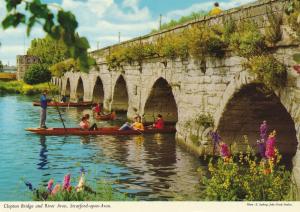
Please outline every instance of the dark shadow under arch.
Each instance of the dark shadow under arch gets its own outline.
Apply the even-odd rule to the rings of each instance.
[[[273,92],[267,91],[262,84],[257,84],[253,83],[243,87],[237,92],[234,95],[229,101],[220,120],[218,128],[220,134],[224,141],[229,144],[233,143],[235,141],[241,143],[245,134],[248,138],[250,143],[253,147],[256,147],[256,140],[259,139],[259,127],[263,120],[267,120],[269,127],[269,133],[272,129],[276,129],[277,133],[277,147],[280,153],[286,155],[295,155],[297,148],[297,140],[296,136],[295,125],[290,115],[280,101],[280,100]]]
[[[165,121],[176,122],[178,121],[178,111],[176,102],[171,87],[165,79],[161,78],[159,78],[154,84],[152,88],[149,96],[146,102],[144,112],[144,117],[145,121],[150,122],[148,121],[153,121],[157,114],[161,114],[163,117]]]
[[[104,95],[104,90],[102,81],[99,76],[98,78],[97,76],[97,78],[93,91],[93,102],[98,103],[103,103]]]
[[[127,88],[125,80],[123,76],[120,76],[116,82],[113,95],[112,104],[111,109],[117,111],[127,111],[128,109],[128,95]]]
[[[69,77],[67,80],[65,94],[66,97],[70,97],[71,89]]]
[[[83,101],[84,97],[84,90],[83,81],[81,77],[78,79],[78,82],[76,92],[76,100],[79,101]]]

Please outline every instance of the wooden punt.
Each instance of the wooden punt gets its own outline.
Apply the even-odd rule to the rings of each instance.
[[[100,120],[104,120],[102,121],[109,120],[115,120],[116,119],[116,115],[115,112],[112,112],[112,113],[104,115],[97,115],[96,114],[95,119]]]
[[[51,136],[51,135],[55,136],[60,135],[117,135],[134,135],[145,134],[166,133],[175,133],[176,131],[175,127],[169,127],[162,129],[146,129],[143,131],[129,130],[125,130],[121,131],[117,129],[119,129],[119,127],[111,127],[107,128],[98,128],[98,130],[91,131],[87,130],[83,130],[80,128],[65,128],[67,129],[61,128],[50,128],[46,129],[36,128],[28,128],[24,130],[29,131],[36,134],[43,135],[47,135]]]
[[[93,103],[91,102],[80,102],[76,103],[70,102],[63,102],[65,103],[59,102],[49,102],[48,101],[47,106],[52,107],[58,106],[59,107],[89,107],[93,105]],[[40,106],[40,102],[33,102],[33,106]]]

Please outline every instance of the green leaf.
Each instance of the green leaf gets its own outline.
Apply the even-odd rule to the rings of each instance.
[[[54,25],[54,23],[52,19],[53,19],[53,14],[48,14],[48,18],[47,18],[43,27],[44,31],[48,33],[51,33],[52,28]]]
[[[6,2],[6,7],[8,12],[12,11],[11,10],[16,8],[18,4],[19,5],[22,1],[23,0],[5,0]]]
[[[35,16],[31,16],[29,19],[27,26],[27,36],[29,36],[32,28],[34,26],[36,19],[35,21]]]
[[[50,11],[47,6],[46,4],[40,4],[42,3],[38,0],[34,0],[34,1],[30,3],[29,8],[30,12],[36,16],[36,17],[46,19],[48,18],[48,13],[49,15]]]
[[[75,30],[78,26],[78,22],[76,20],[75,16],[70,12],[66,12],[60,9],[57,15],[57,19],[58,21],[64,29],[65,29],[66,33],[75,33]]]
[[[12,26],[15,27],[20,23],[25,23],[26,19],[25,20],[25,15],[20,13],[14,13],[16,14],[11,14],[5,17],[6,18],[2,21],[2,25],[4,29],[6,29]]]

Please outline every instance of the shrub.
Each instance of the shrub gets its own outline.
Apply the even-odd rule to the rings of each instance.
[[[288,9],[287,7],[286,13],[288,13],[288,22],[290,26],[296,33],[299,38],[300,34],[300,22],[298,21],[300,13],[300,2],[296,0],[292,0],[291,4]]]
[[[53,65],[50,68],[50,70],[53,76],[60,77],[64,75],[64,73],[65,73],[72,70],[77,71],[79,71],[79,68],[74,59],[69,59],[64,61],[63,61]]]
[[[281,26],[282,22],[282,18],[281,14],[271,12],[273,11],[269,9],[267,15],[269,24],[270,24],[268,28],[267,26],[265,33],[266,31],[266,40],[270,45],[274,45],[275,44],[279,41],[281,40],[282,36]]]
[[[43,91],[47,89],[49,89],[49,87],[48,83],[44,83],[40,84],[32,85],[27,84],[22,81],[17,81],[1,82],[0,80],[0,92],[3,93],[14,93],[28,95],[40,94]],[[57,94],[59,93],[59,89],[56,85],[50,84],[50,88],[53,93]]]
[[[257,75],[257,77],[258,81],[263,83],[269,88],[276,88],[284,86],[286,83],[287,77],[287,73],[286,66],[278,61],[274,56],[270,55],[262,55],[258,56],[255,56],[250,58],[248,62],[245,63],[246,67],[250,69],[251,72]]]
[[[220,57],[224,55],[224,49],[226,45],[222,39],[223,30],[220,26],[216,25],[214,26],[206,26],[194,27],[189,30],[189,47],[191,55],[198,59],[203,60],[206,55],[215,56]]]
[[[195,120],[195,124],[197,124],[199,126],[203,126],[205,129],[210,127],[214,127],[214,122],[213,118],[211,114],[202,114],[198,116],[197,116]]]
[[[291,173],[284,168],[284,166],[280,166],[279,164],[281,157],[277,151],[277,156],[273,163],[268,164],[268,161],[260,160],[256,157],[253,149],[248,145],[246,154],[241,153],[237,153],[230,158],[228,162],[222,159],[218,159],[215,163],[211,160],[209,164],[209,178],[205,177],[201,182],[205,189],[203,194],[207,200],[220,201],[280,201],[290,199],[291,195],[290,193],[295,186],[291,182]]]
[[[234,33],[232,35],[230,41],[230,45],[235,52],[240,56],[242,57],[249,58],[253,56],[262,54],[266,49],[265,38],[260,31],[257,25],[257,24],[252,21],[242,21],[238,26],[238,30]]]
[[[39,64],[32,64],[28,69],[25,74],[24,79],[25,82],[32,85],[35,84],[46,82],[50,81],[52,76],[51,77],[51,72],[49,71],[45,65]]]

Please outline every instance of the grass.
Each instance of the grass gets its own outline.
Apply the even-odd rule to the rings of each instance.
[[[178,20],[172,20],[169,22],[162,24],[160,29],[154,29],[150,32],[152,33],[155,33],[160,31],[163,30],[169,29],[174,27],[188,22],[194,20],[208,15],[208,12],[204,11],[200,11],[198,12],[194,12],[189,15],[185,16],[183,16]]]
[[[44,83],[33,85],[26,84],[26,83],[22,81],[18,81],[14,80],[15,81],[0,81],[0,93],[5,94],[16,94],[31,95],[40,94],[43,90],[47,89],[48,91],[49,89],[48,83]],[[52,84],[50,84],[51,92],[58,93],[58,87]]]

